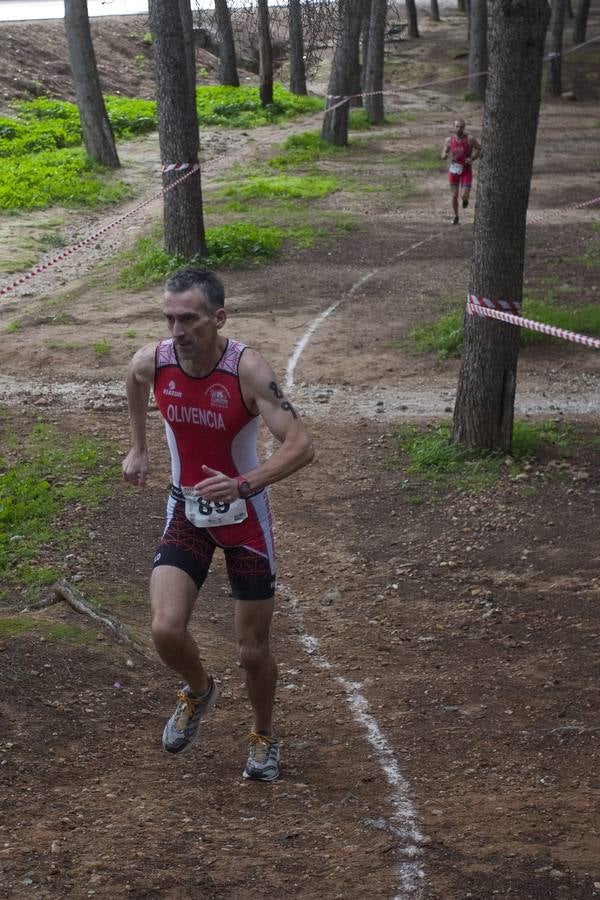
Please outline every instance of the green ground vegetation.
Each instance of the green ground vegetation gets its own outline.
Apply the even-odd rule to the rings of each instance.
[[[575,309],[556,303],[551,292],[544,298],[525,297],[522,308],[523,317],[568,330],[592,336],[600,336],[600,306],[588,304]],[[459,357],[462,352],[463,322],[464,308],[461,300],[459,308],[442,316],[434,321],[413,329],[409,337],[409,345],[418,352],[436,352],[440,358]],[[556,340],[551,336],[536,332],[523,328],[521,332],[521,342],[523,346]]]
[[[524,464],[535,459],[541,451],[551,449],[561,457],[568,456],[577,438],[574,428],[570,425],[551,422],[529,423],[518,421],[514,423],[511,456],[507,457],[499,452],[479,451],[451,442],[451,426],[446,423],[434,425],[425,430],[414,426],[403,426],[395,431],[396,449],[389,461],[390,468],[401,469],[408,475],[413,475],[419,480],[440,487],[478,491],[494,485],[504,473],[515,474],[521,471]]]
[[[50,640],[65,642],[77,645],[96,645],[100,633],[99,629],[80,627],[63,623],[52,622],[46,619],[27,616],[0,617],[0,639],[15,637],[25,633],[32,632],[42,635]]]
[[[14,103],[15,115],[11,117],[0,117],[0,157],[4,158],[0,172],[0,209],[7,210],[42,208],[55,205],[68,207],[101,205],[118,202],[130,194],[130,190],[116,175],[91,162],[82,148],[82,138],[78,111],[75,104],[45,97]],[[316,98],[294,96],[277,83],[274,87],[274,103],[262,108],[257,88],[248,86],[237,88],[206,86],[197,88],[198,121],[202,125],[250,128],[320,109],[323,103]],[[123,140],[157,129],[156,102],[108,95],[105,99],[107,113],[117,140]]]
[[[344,233],[357,227],[354,220],[346,211],[332,210],[319,202],[342,188],[337,179],[319,170],[319,162],[341,152],[349,153],[353,150],[340,150],[324,143],[318,133],[307,132],[289,137],[274,157],[259,167],[236,166],[229,172],[226,186],[218,188],[205,197],[204,213],[221,223],[205,229],[208,252],[202,260],[203,264],[216,268],[253,266],[265,262],[280,253],[286,243],[301,248],[309,247],[331,233]],[[140,238],[131,250],[122,255],[119,286],[132,290],[138,290],[161,281],[186,261],[168,255],[162,246],[162,231],[156,230],[149,235]],[[368,181],[355,181],[352,190],[369,189]],[[243,213],[243,218],[231,222],[232,215]]]
[[[0,600],[5,599],[14,588],[25,589],[28,595],[35,596],[43,586],[53,582],[61,573],[60,565],[56,563],[60,550],[82,538],[77,514],[70,511],[76,508],[94,509],[109,492],[109,485],[118,476],[113,449],[106,444],[67,435],[43,423],[38,423],[32,427],[23,445],[17,446],[17,440],[8,427],[3,427],[0,469]]]

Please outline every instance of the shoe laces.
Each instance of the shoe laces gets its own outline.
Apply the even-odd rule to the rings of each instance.
[[[266,761],[270,747],[271,742],[271,738],[259,733],[251,732],[249,736],[250,750],[252,757],[256,762],[261,763]]]
[[[177,695],[180,707],[179,713],[177,719],[176,727],[180,730],[184,729],[188,720],[193,714],[199,702],[198,699],[190,697],[188,693],[183,690],[179,690]]]

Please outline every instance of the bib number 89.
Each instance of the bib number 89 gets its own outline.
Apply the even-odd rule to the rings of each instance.
[[[196,501],[200,515],[205,516],[209,516],[214,512],[218,514],[224,514],[230,509],[230,504],[225,502],[212,502],[200,497]]]

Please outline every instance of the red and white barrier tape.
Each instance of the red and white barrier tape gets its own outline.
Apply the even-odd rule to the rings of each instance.
[[[171,184],[162,188],[149,198],[136,206],[131,210],[86,238],[67,248],[45,263],[37,266],[18,278],[11,284],[0,289],[0,296],[4,295],[25,283],[33,277],[46,271],[58,262],[65,259],[80,249],[86,246],[161,196],[174,188],[200,168],[198,163],[193,164],[185,163],[186,168],[192,165],[191,169]]]
[[[475,314],[479,316],[493,318],[531,330],[543,333],[560,338],[595,349],[600,349],[600,339],[591,337],[543,323],[532,320],[500,310],[494,305],[500,303],[509,303],[513,301],[495,301],[473,295],[467,295],[467,310],[471,315]]]
[[[162,166],[162,172],[165,173],[172,171],[182,171],[197,164],[190,162],[182,163],[167,164]]]
[[[326,108],[325,114],[329,114],[341,106],[353,99],[379,95],[397,96],[401,96],[410,91],[449,84],[489,74],[488,69],[477,72],[442,80],[417,83],[406,87],[401,91],[385,91],[383,90],[371,92],[358,93],[351,95],[326,95],[326,100],[333,100],[337,102]],[[551,52],[543,58],[543,61],[549,61],[558,57],[565,56],[578,50],[590,44],[600,40],[600,35],[599,35],[560,53]]]
[[[467,297],[467,303],[477,305],[489,309],[493,309],[498,311],[507,312],[519,316],[521,309],[520,303],[516,301],[505,299],[491,299],[478,297],[478,296],[470,293]]]

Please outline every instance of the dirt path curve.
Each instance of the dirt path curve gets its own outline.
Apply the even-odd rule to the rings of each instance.
[[[437,173],[420,173],[414,190],[400,201],[393,191],[400,152],[437,145],[449,111],[424,101],[426,116],[381,138],[339,166],[348,185],[367,166],[386,191],[343,193],[341,201],[360,221],[356,230],[253,271],[226,273],[233,332],[261,348],[287,379],[317,438],[318,459],[304,474],[274,487],[280,585],[273,636],[280,665],[278,715],[285,751],[285,777],[271,789],[239,782],[248,707],[235,661],[225,572],[217,562],[195,612],[192,629],[222,686],[221,701],[205,727],[200,747],[183,759],[164,759],[159,740],[165,713],[173,704],[173,683],[160,665],[128,664],[121,647],[69,648],[33,637],[2,649],[0,661],[7,685],[0,708],[10,739],[1,746],[14,813],[0,851],[8,898],[130,897],[146,900],[244,900],[257,897],[319,900],[492,898],[589,900],[600,880],[596,815],[598,590],[598,472],[594,455],[527,473],[471,495],[456,484],[440,498],[397,467],[394,425],[405,416],[449,415],[458,363],[411,354],[404,342],[410,327],[445,310],[449,296],[465,292],[473,209],[458,230],[447,226],[448,200]],[[84,292],[86,275],[100,258],[134,238],[132,228],[70,269],[48,287],[75,289],[63,323],[43,319],[43,295],[13,298],[0,322],[10,322],[23,298],[36,309],[6,346],[1,386],[12,424],[41,417],[61,428],[126,441],[121,375],[132,346],[162,333],[155,289],[123,298],[117,309],[100,287]],[[64,562],[68,576],[119,613],[138,638],[149,643],[145,597],[148,565],[163,519],[167,462],[162,423],[150,414],[151,475],[145,495],[118,485],[107,509],[84,516],[89,542]],[[564,157],[574,142],[576,111],[555,107],[544,116],[533,201],[546,209],[586,188],[587,164],[594,151],[586,126],[577,161],[565,175]],[[546,348],[522,354],[520,380],[559,416],[568,385],[575,404],[598,388],[598,367],[591,357]],[[553,258],[580,254],[589,224],[575,214],[532,232],[543,274],[570,288],[577,269]],[[144,181],[157,160],[150,142],[130,145],[132,177]],[[234,155],[264,154],[282,130],[240,136]],[[95,362],[88,342],[109,335],[112,351]],[[222,175],[231,161],[217,155],[205,164],[210,178]],[[72,622],[69,611],[54,610],[58,623]]]

